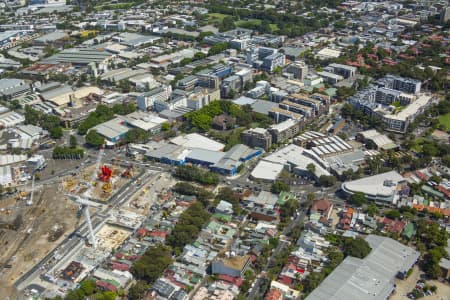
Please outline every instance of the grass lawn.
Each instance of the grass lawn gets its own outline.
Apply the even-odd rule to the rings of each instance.
[[[250,19],[248,20],[240,20],[235,22],[236,26],[238,26],[243,27],[252,25],[257,26],[261,24],[261,20],[257,19]]]
[[[208,15],[209,21],[221,21],[226,17],[229,15],[218,13],[209,13]]]
[[[245,28],[247,27],[258,26],[261,24],[261,20],[257,19],[250,19],[248,20],[240,20],[236,22],[235,23],[236,26]],[[278,28],[277,24],[274,24],[273,23],[269,24],[270,27],[272,32],[278,30]]]
[[[450,130],[450,113],[445,114],[447,115],[443,115],[439,117],[439,123],[444,125],[446,128],[446,130]]]

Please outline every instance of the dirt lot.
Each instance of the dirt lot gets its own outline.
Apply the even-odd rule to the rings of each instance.
[[[58,244],[68,233],[73,231],[78,221],[76,215],[77,205],[64,197],[60,197],[59,193],[56,188],[47,187],[45,191],[35,191],[35,202],[33,206],[28,207],[18,202],[12,214],[8,216],[9,220],[14,219],[19,213],[22,217],[23,223],[17,231],[10,229],[0,229],[0,243],[1,247],[0,256],[0,265],[10,264],[12,268],[0,268],[0,294],[2,298],[12,293],[12,285],[20,276],[31,268]],[[56,223],[64,226],[65,230],[63,235],[53,242],[48,242],[49,232]],[[6,221],[6,217],[0,215],[0,220]]]
[[[169,187],[173,186],[177,181],[170,176],[166,174],[156,175],[146,182],[141,188],[141,189],[130,197],[126,205],[123,206],[123,208],[132,212],[143,215],[147,215],[150,208],[155,203],[159,204],[157,200],[161,199],[160,193],[167,190]]]
[[[397,287],[396,292],[389,300],[399,300],[408,299],[406,295],[413,290],[417,282],[420,278],[420,274],[419,267],[415,266],[412,274],[405,280],[396,280]],[[437,285],[437,293],[432,295],[420,298],[426,300],[450,300],[450,286],[442,283],[438,281],[430,281],[426,283],[429,285]]]

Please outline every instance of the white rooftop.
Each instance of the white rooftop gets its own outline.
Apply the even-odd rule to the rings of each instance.
[[[398,183],[405,179],[396,171],[391,171],[384,173],[359,179],[352,181],[344,182],[341,187],[346,191],[351,193],[362,192],[368,195],[385,197],[389,197],[394,195],[397,188]]]
[[[407,106],[402,110],[399,113],[391,115],[387,115],[384,117],[396,120],[406,121],[410,116],[413,116],[424,107],[425,107],[432,98],[432,96],[428,95],[421,95],[418,99]]]
[[[258,162],[258,163],[251,173],[251,177],[257,179],[265,180],[270,181],[275,181],[278,176],[284,168],[284,166],[280,164],[262,160],[262,161]]]
[[[352,299],[363,300],[381,300],[388,299],[394,288],[394,279],[398,272],[405,272],[412,267],[420,255],[419,252],[396,241],[390,238],[373,235],[369,235],[366,239],[372,249],[368,256],[363,259],[348,256],[306,299],[309,300],[348,300]]]
[[[225,146],[224,144],[220,143],[208,138],[196,133],[193,133],[182,136],[178,136],[172,139],[171,138],[171,143],[182,146],[186,148],[191,148],[189,149],[195,148],[208,150],[215,151],[222,151]]]
[[[273,130],[276,130],[280,132],[281,132],[288,129],[298,123],[299,122],[292,119],[288,119],[288,120],[282,122],[278,124],[271,125],[271,127],[269,127]]]

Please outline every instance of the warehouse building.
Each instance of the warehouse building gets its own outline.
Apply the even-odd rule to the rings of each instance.
[[[15,126],[25,122],[25,117],[17,112],[11,111],[0,115],[0,128],[6,128],[15,127]]]
[[[135,128],[139,128],[143,130],[152,134],[156,134],[161,131],[161,127],[163,123],[167,122],[167,119],[165,119],[153,114],[140,111],[137,111],[130,114],[123,116],[118,116],[118,118],[123,120],[124,124],[130,127]]]
[[[105,64],[112,59],[114,55],[106,51],[100,50],[93,48],[73,48],[69,49],[65,49],[54,55],[42,60],[42,63],[58,64],[59,63],[70,63],[76,66],[86,66],[92,63],[101,64]]]
[[[205,167],[209,167],[219,162],[225,154],[226,153],[218,151],[196,148],[198,149],[192,149],[186,157],[186,162],[188,162],[196,165],[200,165]]]
[[[186,161],[186,157],[190,151],[181,146],[175,145],[173,144],[161,143],[145,154],[146,157],[151,160],[155,160],[166,164],[179,166],[177,165],[185,165]]]
[[[2,78],[4,79],[0,79],[0,97],[5,100],[10,100],[14,98],[18,97],[26,93],[31,91],[30,85],[25,82],[25,81],[21,79],[9,78]]]
[[[342,183],[341,187],[343,192],[344,192],[349,196],[359,192],[364,193],[368,199],[383,204],[387,204],[396,203],[399,198],[399,185],[406,183],[406,180],[396,171],[391,171],[376,175]]]
[[[125,138],[126,133],[128,132],[130,128],[124,125],[122,119],[118,118],[115,118],[111,120],[98,125],[89,130],[95,130],[99,134],[105,138],[108,145],[114,145]]]
[[[222,151],[225,145],[203,136],[197,133],[193,133],[182,136],[178,136],[169,141],[174,144],[182,146],[189,149],[193,149],[193,148],[209,150],[214,151]]]
[[[225,154],[219,161],[210,167],[211,171],[219,173],[230,176],[233,176],[237,174],[239,168],[243,163],[261,155],[263,150],[255,150],[248,147],[242,144],[237,144],[228,151]]]
[[[412,268],[420,256],[419,252],[396,241],[390,238],[374,235],[369,235],[366,239],[372,249],[369,255],[365,258],[361,259],[349,256],[329,275],[325,279],[313,292],[308,295],[307,300],[330,300],[328,299],[341,300],[355,299],[362,300],[384,300],[389,298],[395,289],[395,284],[394,279],[397,277],[405,278],[408,270]]]
[[[318,132],[309,131],[302,134],[294,139],[294,143],[298,144],[311,150],[317,155],[323,159],[324,158],[346,153],[353,152],[353,147],[338,136],[331,135],[327,136],[323,134]]]
[[[374,129],[370,129],[362,132],[359,132],[356,137],[357,139],[358,140],[366,144],[366,146],[370,149],[374,148],[376,149],[389,150],[394,149],[398,147],[390,138],[385,135],[380,133]]]
[[[290,144],[263,158],[257,165],[251,173],[251,178],[267,181],[274,181],[283,169],[302,176],[310,177],[316,180],[323,175],[327,176],[332,175],[328,172],[329,167],[328,163],[316,155],[313,151],[305,149],[294,144]],[[315,165],[315,170],[313,174],[307,169],[309,164]]]

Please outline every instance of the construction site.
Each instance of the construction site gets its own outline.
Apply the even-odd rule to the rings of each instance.
[[[105,249],[109,250],[109,251],[117,249],[131,234],[131,231],[112,225],[106,224],[96,233],[96,237],[98,241],[98,246]]]
[[[127,203],[123,208],[129,211],[142,215],[146,215],[151,208],[152,204],[164,202],[170,194],[168,187],[172,186],[177,182],[172,177],[166,174],[160,174],[145,183],[139,191],[130,197]],[[156,194],[155,191],[159,191]]]
[[[134,175],[134,169],[130,166],[121,166],[118,161],[114,161],[110,164],[103,164],[100,162],[94,165],[89,166],[77,173],[74,173],[63,178],[61,188],[64,194],[78,195],[81,196],[86,195],[86,191],[90,190],[88,197],[89,199],[105,203],[109,201],[110,197],[128,183]]]
[[[75,229],[79,221],[76,214],[78,205],[72,201],[60,196],[55,186],[46,186],[45,189],[37,188],[33,191],[18,191],[12,195],[4,196],[0,203],[0,243],[2,251],[0,251],[0,295],[7,295],[14,290],[13,285],[17,279],[34,266],[54,248],[71,232]]]

